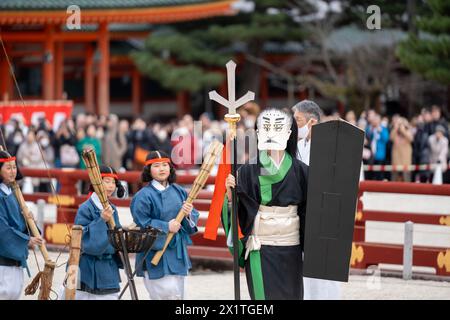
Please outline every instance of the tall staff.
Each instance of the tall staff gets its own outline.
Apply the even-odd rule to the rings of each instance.
[[[231,150],[233,150],[231,159],[232,171],[232,175],[236,177],[237,165],[237,124],[240,120],[240,116],[235,110],[247,102],[254,100],[255,95],[254,92],[249,91],[239,99],[235,101],[235,77],[236,63],[231,60],[226,65],[227,73],[228,95],[228,100],[218,94],[215,90],[209,92],[209,98],[212,100],[217,102],[228,109],[228,112],[223,119],[228,123],[229,130],[228,134],[231,141]],[[238,211],[237,204],[237,195],[235,187],[232,191],[231,225],[233,244],[233,260],[234,278],[235,300],[240,300],[240,279],[239,256],[239,244],[237,215]]]
[[[53,279],[54,270],[57,264],[51,260],[48,253],[47,249],[44,243],[39,246],[39,248],[45,261],[44,270],[39,272],[35,277],[32,282],[25,290],[25,295],[33,295],[36,291],[40,282],[40,289],[38,299],[41,300],[49,300]],[[15,180],[11,185],[13,191],[19,204],[21,211],[28,226],[30,232],[30,236],[37,237],[41,235],[37,227],[32,214],[26,204],[19,186]]]

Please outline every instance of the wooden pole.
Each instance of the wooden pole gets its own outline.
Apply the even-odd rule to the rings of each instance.
[[[91,183],[104,209],[110,207],[106,192],[103,184],[101,175],[98,163],[94,149],[90,148],[91,149],[85,149],[82,153],[82,157],[85,163]],[[115,229],[115,224],[114,217],[112,216],[108,222],[109,229]]]
[[[238,222],[237,215],[238,217],[237,195],[236,188],[232,188],[231,228],[232,228],[233,256],[234,283],[235,295],[235,300],[240,300],[240,278],[239,255],[239,243],[238,226]],[[232,174],[236,179],[236,187],[237,185],[237,124],[240,120],[240,114],[225,114],[225,120],[228,124],[230,129],[229,131],[231,142],[232,155],[231,160],[232,170]]]
[[[208,92],[210,99],[220,103],[228,109],[228,113],[224,117],[229,127],[229,137],[231,141],[231,150],[233,150],[232,161],[232,173],[236,178],[237,166],[237,124],[240,120],[240,115],[236,113],[236,109],[255,98],[255,93],[250,91],[237,100],[235,98],[235,75],[236,65],[231,59],[226,65],[227,73],[228,101],[221,96],[215,91]],[[236,189],[233,187],[232,194],[232,204],[231,221],[233,244],[233,256],[235,299],[240,301],[240,279],[239,256],[239,245],[238,222],[237,216],[238,216],[237,196]]]
[[[30,294],[34,294],[36,289],[37,289],[37,285],[40,279],[40,289],[38,297],[39,300],[49,300],[53,277],[54,271],[56,265],[50,258],[46,247],[43,242],[39,247],[45,261],[45,264],[43,272],[38,273],[38,275],[34,278],[32,282],[25,290],[26,295]],[[35,222],[32,214],[28,208],[26,204],[19,186],[16,181],[15,181],[10,184],[15,195],[25,220],[30,230],[31,236],[37,237],[41,236]]]
[[[72,228],[70,252],[67,275],[66,277],[67,281],[65,291],[65,300],[75,300],[75,297],[78,280],[78,274],[79,262],[81,251],[82,226],[78,225],[74,225]]]
[[[11,183],[11,186],[18,202],[23,215],[28,226],[30,230],[32,236],[37,237],[41,236],[35,222],[32,214],[26,204],[19,186],[16,181]],[[47,250],[45,244],[41,244],[39,247],[40,250],[46,263],[50,261],[49,255]]]

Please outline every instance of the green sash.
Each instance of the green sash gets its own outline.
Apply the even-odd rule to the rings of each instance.
[[[292,165],[292,158],[289,153],[285,152],[284,158],[279,169],[276,168],[266,151],[260,151],[260,162],[262,165],[264,170],[263,174],[258,177],[259,178],[261,197],[261,204],[265,205],[272,200],[272,185],[281,182],[284,178]]]

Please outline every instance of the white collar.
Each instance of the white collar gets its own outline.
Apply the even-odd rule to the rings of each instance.
[[[156,180],[154,178],[151,182],[152,185],[159,191],[163,191],[169,187],[169,183],[168,182],[166,187]]]
[[[275,167],[279,170],[281,166],[281,164],[282,164],[286,154],[286,152],[284,152],[283,156],[280,162],[279,163],[278,165],[273,158],[269,155],[269,157]]]
[[[298,141],[298,149],[297,158],[307,165],[309,165],[310,151],[311,144],[311,140],[302,141],[305,139],[303,139]]]
[[[300,139],[298,142],[298,146],[304,145],[305,147],[311,144],[311,139],[303,138],[304,139]]]
[[[11,188],[6,185],[7,184],[2,183],[0,184],[0,188],[6,195],[10,195],[12,192]]]
[[[102,210],[104,209],[98,196],[94,191],[91,196],[91,199],[94,203],[98,209]]]

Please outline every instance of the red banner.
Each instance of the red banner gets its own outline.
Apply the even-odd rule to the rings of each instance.
[[[12,118],[20,118],[27,126],[31,124],[36,124],[40,118],[44,118],[49,121],[54,128],[58,128],[60,123],[65,119],[70,118],[72,114],[73,105],[73,101],[63,100],[56,100],[52,101],[42,100],[37,100],[33,101],[24,101],[23,103],[20,101],[0,101],[0,112],[2,123],[6,123]]]

